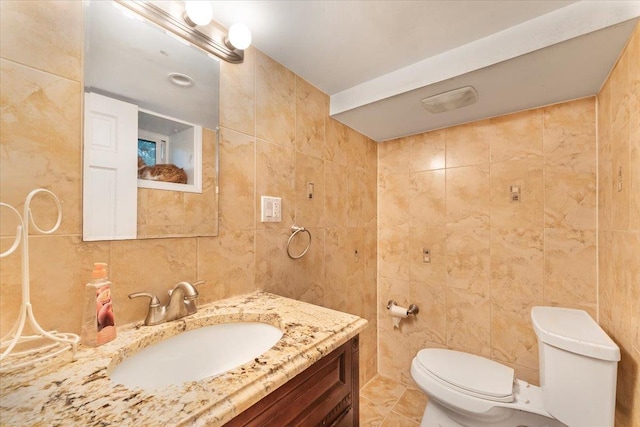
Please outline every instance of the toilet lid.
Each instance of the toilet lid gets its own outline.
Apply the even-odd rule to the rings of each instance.
[[[420,350],[416,357],[421,366],[439,380],[443,381],[464,393],[493,401],[508,402],[513,401],[513,392],[514,370],[501,364],[479,356],[452,350],[431,348]]]

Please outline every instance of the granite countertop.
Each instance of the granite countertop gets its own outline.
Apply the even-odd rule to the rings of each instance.
[[[263,292],[256,292],[219,301],[200,307],[196,314],[171,322],[155,326],[132,325],[118,329],[118,338],[98,348],[79,346],[75,359],[71,361],[71,352],[44,362],[0,375],[0,425],[7,426],[45,425],[49,426],[164,425],[215,426],[222,425],[282,385],[364,329],[367,321],[356,316]],[[122,359],[151,344],[186,330],[229,321],[260,321],[278,326],[284,333],[280,341],[272,348],[255,360],[218,376],[198,381],[169,386],[149,392],[113,383],[109,378],[109,373]]]

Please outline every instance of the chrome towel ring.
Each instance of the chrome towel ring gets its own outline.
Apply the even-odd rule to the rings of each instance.
[[[291,235],[288,240],[287,245],[287,255],[292,259],[297,259],[301,258],[306,254],[310,247],[312,238],[309,231],[303,227],[294,225],[291,228]],[[309,235],[309,240],[306,248],[298,255],[292,255],[290,250],[290,246],[294,236],[301,232],[305,232]]]

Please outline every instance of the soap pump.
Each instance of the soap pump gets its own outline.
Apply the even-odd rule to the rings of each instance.
[[[83,319],[81,335],[81,340],[82,344],[95,347],[115,339],[116,335],[115,321],[114,317],[111,292],[111,283],[107,277],[106,263],[102,263],[96,262],[91,276],[92,280],[85,285],[85,303],[83,311]]]

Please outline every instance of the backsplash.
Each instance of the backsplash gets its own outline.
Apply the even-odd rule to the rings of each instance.
[[[58,233],[48,236],[34,234],[30,242],[32,295],[35,315],[44,327],[80,333],[82,293],[94,261],[106,261],[113,284],[114,304],[119,325],[144,319],[147,302],[128,299],[126,294],[137,291],[153,292],[166,302],[166,291],[179,281],[207,280],[200,290],[202,303],[256,290],[263,290],[359,315],[371,323],[361,335],[361,381],[364,385],[376,372],[376,143],[330,118],[327,96],[254,48],[246,51],[243,65],[221,64],[221,103],[220,214],[219,237],[158,239],[103,242],[82,242],[81,204],[83,11],[81,2],[1,2],[1,99],[2,103],[0,189],[3,201],[17,206],[33,188],[44,187],[54,191],[62,201],[64,218]],[[16,255],[1,260],[0,312],[3,335],[13,323],[20,303],[20,261]],[[295,262],[287,257],[285,247],[293,223],[309,228],[314,239],[307,256]],[[259,223],[260,198],[263,194],[283,198],[283,222],[275,224]],[[33,202],[36,219],[45,225],[50,220],[46,205]],[[2,224],[2,248],[11,243],[15,227]],[[314,199],[306,200],[307,182],[314,182]]]

